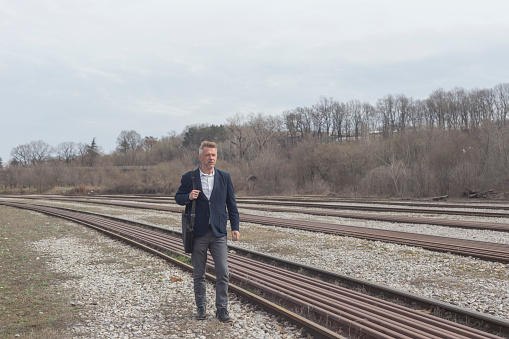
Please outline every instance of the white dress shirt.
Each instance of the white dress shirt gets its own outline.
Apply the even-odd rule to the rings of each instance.
[[[213,189],[214,183],[214,176],[215,172],[214,171],[210,174],[206,174],[202,172],[200,167],[200,176],[202,187],[202,191],[209,200]]]

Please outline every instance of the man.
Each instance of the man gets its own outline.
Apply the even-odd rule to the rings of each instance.
[[[193,172],[197,189],[193,189],[192,176],[192,171],[185,173],[182,177],[181,184],[175,196],[175,201],[180,205],[187,205],[196,199],[196,205],[193,248],[191,259],[193,267],[194,289],[197,312],[195,318],[201,320],[206,319],[206,282],[205,278],[207,257],[207,249],[211,254],[214,261],[216,277],[216,317],[222,322],[232,322],[227,309],[228,303],[228,293],[229,273],[227,263],[227,218],[229,217],[233,242],[239,240],[239,216],[230,175],[226,172],[216,169],[215,165],[217,158],[217,146],[214,142],[204,141],[200,145],[198,157],[201,163],[200,167]],[[192,210],[189,206],[188,211]]]

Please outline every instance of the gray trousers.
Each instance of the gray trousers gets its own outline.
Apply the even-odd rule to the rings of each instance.
[[[205,278],[207,258],[207,250],[209,250],[214,261],[216,278],[216,309],[227,308],[228,304],[228,293],[229,273],[227,263],[227,237],[216,237],[210,228],[206,235],[194,239],[193,246],[193,250],[191,257],[193,269],[194,288],[196,307],[205,307],[207,303],[206,300],[206,278]]]

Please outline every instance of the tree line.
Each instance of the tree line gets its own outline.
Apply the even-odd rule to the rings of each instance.
[[[509,82],[488,89],[471,89],[436,90],[425,99],[414,99],[401,94],[383,96],[373,104],[356,100],[343,102],[324,96],[310,107],[297,107],[275,116],[260,113],[244,115],[236,114],[220,125],[191,125],[179,134],[173,133],[162,137],[142,136],[134,130],[123,130],[116,139],[116,150],[106,155],[93,138],[90,144],[65,142],[53,147],[42,141],[32,141],[12,149],[10,162],[4,166],[0,163],[0,187],[5,192],[45,192],[65,189],[69,192],[148,193],[174,194],[179,184],[181,174],[197,166],[197,149],[202,140],[214,140],[220,145],[218,167],[230,171],[237,192],[245,194],[319,194],[400,197],[425,197],[441,195],[460,196],[466,192],[494,189],[506,193],[509,183],[509,126],[507,122],[509,110]]]

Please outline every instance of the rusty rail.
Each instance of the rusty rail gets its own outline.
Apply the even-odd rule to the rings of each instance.
[[[254,261],[231,253],[228,260],[232,281],[270,296],[288,306],[304,312],[302,316],[325,321],[330,326],[319,334],[328,337],[340,337],[339,333],[351,337],[378,338],[499,338],[499,336],[452,322],[418,311],[384,301],[306,276]],[[16,203],[0,202],[5,205],[33,210],[68,219],[101,229],[116,236],[149,246],[155,250],[180,254],[183,250],[181,240],[167,234],[151,229],[136,227],[131,224],[112,219],[59,208]],[[208,267],[213,270],[211,261]]]
[[[476,257],[486,260],[509,263],[509,245],[470,240],[452,238],[386,230],[364,227],[287,219],[246,214],[240,212],[240,221],[260,224],[281,227],[346,236],[376,241],[380,241],[418,247],[434,251],[447,252],[459,255]],[[178,213],[182,213],[182,207],[175,205],[128,202],[106,201],[91,199],[73,199],[68,201],[102,204],[115,206],[158,210]],[[438,222],[441,220],[425,218],[429,224],[438,224],[443,226],[468,227],[472,224],[479,225],[484,224],[457,220],[442,220],[443,224]],[[490,230],[499,230],[509,225],[498,223],[484,223]],[[393,216],[395,220],[402,217]]]

